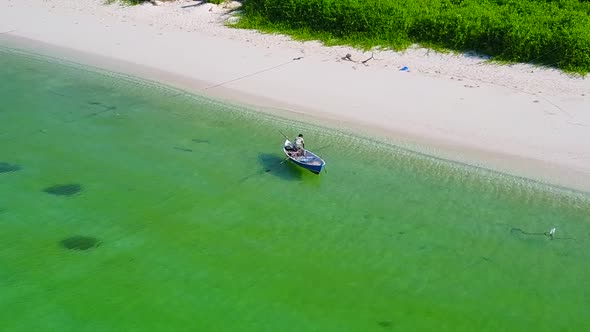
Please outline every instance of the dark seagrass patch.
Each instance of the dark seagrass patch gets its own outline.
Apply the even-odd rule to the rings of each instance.
[[[97,238],[84,236],[74,236],[62,240],[60,243],[64,248],[72,250],[86,250],[100,246],[100,242]]]
[[[72,196],[82,191],[82,186],[79,184],[66,184],[62,185],[55,185],[45,188],[43,191],[49,194],[59,196]]]
[[[15,172],[21,170],[22,168],[20,165],[7,163],[8,162],[0,162],[0,173],[6,173]]]

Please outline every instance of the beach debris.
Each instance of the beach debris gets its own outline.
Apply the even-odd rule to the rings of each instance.
[[[56,185],[49,187],[45,188],[43,191],[49,194],[59,196],[72,196],[78,193],[82,190],[82,186],[79,184],[67,184],[63,185]]]
[[[87,250],[99,246],[100,242],[97,238],[84,236],[74,236],[62,240],[60,243],[64,248],[72,250]]]
[[[8,162],[0,162],[0,173],[6,173],[15,172],[21,170],[22,168],[20,165],[7,163]]]
[[[363,65],[368,66],[367,63],[369,61],[373,59],[376,60],[380,60],[374,58],[374,53],[372,52],[371,56],[368,58],[362,61],[357,61],[352,59],[352,55],[349,53],[348,53],[343,57],[340,59],[347,61],[358,63],[362,63]]]
[[[408,66],[402,66],[404,67],[400,68],[400,71],[409,72],[410,70]]]
[[[372,53],[370,57],[365,60],[361,61],[362,64],[367,65],[366,63],[371,60],[374,59],[374,53]]]

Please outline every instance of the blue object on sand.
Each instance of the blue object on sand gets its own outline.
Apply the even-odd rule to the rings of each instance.
[[[409,67],[405,66],[401,68],[400,71],[404,71],[408,72],[409,71]]]

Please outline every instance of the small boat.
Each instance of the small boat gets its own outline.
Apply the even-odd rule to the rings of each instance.
[[[297,165],[310,171],[315,174],[319,174],[323,170],[325,166],[325,162],[318,156],[309,150],[303,149],[303,155],[300,155],[295,149],[293,144],[290,140],[286,139],[283,148],[284,153],[288,158],[290,160]]]

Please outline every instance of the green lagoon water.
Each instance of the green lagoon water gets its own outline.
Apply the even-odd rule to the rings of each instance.
[[[347,134],[259,114],[145,82],[4,49],[0,51],[0,320],[2,331],[480,331],[590,331],[590,204],[587,196],[462,166]],[[327,173],[317,176],[282,161],[280,129],[292,136],[304,132],[307,145],[327,160]],[[543,233],[556,225],[558,239],[530,233]]]

